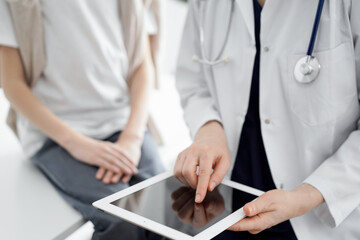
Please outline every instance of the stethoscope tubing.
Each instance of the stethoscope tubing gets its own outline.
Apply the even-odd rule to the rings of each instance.
[[[228,57],[221,58],[223,53],[226,46],[227,41],[229,37],[230,29],[232,25],[232,21],[234,8],[234,1],[236,0],[231,0],[230,11],[229,10],[228,22],[226,31],[225,38],[217,56],[212,60],[209,60],[206,55],[205,48],[205,40],[204,25],[202,20],[203,16],[203,10],[200,3],[200,7],[198,9],[198,19],[197,19],[199,30],[200,45],[202,58],[201,58],[197,56],[193,56],[193,60],[200,63],[207,65],[212,66],[222,63],[226,63],[230,60],[229,59]]]
[[[316,40],[319,26],[321,17],[324,4],[324,1],[326,0],[319,0],[317,11],[315,18],[314,24],[310,40],[307,52],[307,56],[312,56]]]
[[[321,66],[319,61],[314,55],[313,57],[313,52],[316,41],[322,13],[325,0],[319,0],[315,18],[310,39],[308,48],[307,53],[304,57],[299,59],[295,66],[294,71],[294,76],[297,82],[303,84],[307,84],[311,83],[316,80],[320,72]]]
[[[229,61],[228,56],[221,60],[221,56],[225,48],[229,35],[234,7],[234,0],[231,0],[230,12],[228,21],[227,30],[225,37],[224,42],[218,54],[214,60],[210,60],[206,57],[205,48],[205,37],[202,20],[203,10],[200,5],[198,12],[198,24],[199,28],[200,48],[202,58],[195,55],[193,56],[193,60],[202,64],[213,66],[224,62],[226,63]],[[320,69],[320,65],[317,59],[313,56],[313,52],[315,45],[317,37],[319,27],[322,13],[325,0],[319,0],[315,18],[311,35],[308,47],[307,52],[306,60],[304,64],[307,64],[309,67],[312,63],[316,62],[315,66],[311,66],[316,68],[316,74],[311,75],[311,81],[307,82],[312,82],[317,76]],[[301,80],[297,79],[299,82],[303,82]]]

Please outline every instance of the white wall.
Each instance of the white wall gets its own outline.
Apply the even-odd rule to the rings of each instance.
[[[6,157],[9,153],[16,151],[21,151],[21,149],[16,138],[12,133],[5,123],[6,121],[6,117],[9,106],[9,104],[5,97],[2,89],[0,89],[0,161]]]
[[[162,59],[162,66],[161,87],[159,92],[158,90],[154,96],[152,107],[152,113],[160,127],[161,132],[164,138],[165,146],[160,149],[161,154],[166,164],[170,169],[178,153],[190,144],[190,138],[188,130],[183,119],[183,115],[178,94],[175,88],[175,82],[174,75],[176,67],[177,58],[181,40],[183,28],[187,11],[187,6],[184,2],[171,0],[165,2],[164,15],[165,35]]]

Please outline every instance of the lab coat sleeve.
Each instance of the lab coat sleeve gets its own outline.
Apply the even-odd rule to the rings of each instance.
[[[333,156],[328,159],[309,177],[305,181],[319,190],[325,199],[325,203],[321,205],[314,210],[317,216],[327,225],[333,227],[339,226],[360,204],[360,121],[358,121],[358,126],[357,130],[352,132],[348,138]],[[354,0],[352,2],[350,18],[352,28],[355,51],[355,56],[356,72],[358,93],[360,93],[360,1]]]
[[[215,105],[216,105],[214,99],[209,90],[209,87],[205,78],[204,67],[200,63],[192,61],[193,55],[201,56],[200,51],[199,32],[197,20],[195,1],[189,1],[189,7],[188,14],[183,33],[177,68],[176,79],[176,85],[180,94],[181,102],[184,112],[184,118],[190,130],[191,136],[194,137],[199,129],[208,121],[215,120],[221,122],[220,116]]]

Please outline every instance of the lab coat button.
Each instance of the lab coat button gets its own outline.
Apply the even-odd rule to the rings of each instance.
[[[270,120],[269,119],[265,119],[265,124],[270,124]]]
[[[265,46],[267,47],[264,47],[264,51],[267,52],[269,52],[270,48],[269,50],[269,47]]]

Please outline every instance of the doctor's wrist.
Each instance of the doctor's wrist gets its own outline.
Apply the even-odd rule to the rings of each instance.
[[[195,141],[200,140],[205,137],[206,138],[208,138],[210,136],[216,136],[218,137],[225,136],[223,127],[221,123],[215,120],[211,120],[211,121],[206,122],[198,131],[195,136]]]
[[[294,213],[297,217],[298,216],[305,214],[310,211],[324,202],[324,199],[321,193],[321,192],[311,185],[306,183],[301,184],[301,185],[290,192],[295,200],[294,201],[296,205],[296,209]]]

